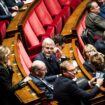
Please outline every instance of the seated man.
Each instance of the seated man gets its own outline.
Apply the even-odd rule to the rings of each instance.
[[[48,71],[46,75],[48,76],[60,74],[60,70],[58,61],[56,57],[53,52],[55,45],[55,44],[53,40],[49,38],[47,38],[43,40],[42,45],[42,52],[37,55],[35,59],[36,60],[40,60],[44,62],[46,66]]]
[[[3,0],[0,0],[0,19],[3,20],[1,19],[6,19],[11,20],[15,15],[16,17],[17,12],[13,12],[11,13]],[[18,10],[18,8],[15,9]]]
[[[58,77],[55,82],[54,85],[54,99],[56,99],[58,101],[59,105],[89,105],[89,99],[93,98],[98,92],[100,87],[103,83],[103,80],[101,79],[97,79],[96,84],[92,89],[92,90],[88,92],[84,90],[85,88],[86,86],[86,88],[90,86],[89,84],[91,84],[91,82],[84,82],[83,86],[81,87],[83,88],[78,87],[78,85],[76,83],[75,75],[76,71],[75,67],[70,62],[66,61],[65,61],[59,66],[61,66],[62,76]],[[92,81],[93,83],[93,80]]]
[[[53,40],[55,44],[54,52],[56,56],[59,61],[60,62],[61,62],[68,59],[63,53],[62,50],[64,48],[65,44],[65,37],[62,37],[64,36],[57,34],[59,35],[55,35],[53,38]]]
[[[53,80],[54,82],[57,77],[55,76],[56,77],[52,76],[49,76],[51,77],[46,79],[45,76],[47,72],[47,69],[45,64],[43,64],[45,63],[39,60],[37,60],[33,62],[30,73],[30,77],[31,77],[33,82],[42,90],[44,91],[47,98],[48,99],[53,99],[53,86],[54,85],[50,84],[50,80],[52,82]]]
[[[105,28],[105,19],[100,16],[99,15],[100,11],[100,7],[99,6],[95,1],[92,1],[87,4],[87,9],[89,13],[88,14],[86,17],[86,26],[89,30],[89,32],[90,30],[92,34],[94,39],[98,39],[100,38],[96,38],[96,36],[101,38],[105,33],[104,34]]]
[[[104,54],[105,56],[105,34],[104,36],[103,34],[102,39],[100,39],[95,42],[95,46],[97,50],[98,51]]]

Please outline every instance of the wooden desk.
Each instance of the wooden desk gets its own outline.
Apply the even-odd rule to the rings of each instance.
[[[85,9],[87,4],[90,0],[83,0],[83,2],[81,2],[79,6],[76,8],[68,19],[66,23],[63,28],[62,32],[60,33],[64,36],[65,36],[73,34],[73,30],[76,30],[76,27],[79,21],[79,20],[84,12]]]
[[[21,72],[19,68],[17,63],[16,58],[17,55],[15,55],[15,50],[14,50],[16,45],[15,41],[15,37],[10,37],[12,38],[4,39],[3,44],[4,45],[10,48],[11,53],[10,54],[10,61],[14,71],[12,82],[13,85],[17,84],[18,82],[24,78],[24,77]],[[29,84],[24,87],[23,88],[16,91],[15,94],[20,101],[21,103],[26,104],[33,105],[34,102],[34,104],[37,103],[39,105],[41,104],[41,99],[37,93],[36,93],[34,89],[33,90],[31,85],[29,85],[31,81],[30,80]]]

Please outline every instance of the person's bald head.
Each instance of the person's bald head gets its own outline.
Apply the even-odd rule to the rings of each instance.
[[[47,72],[47,70],[46,66],[44,62],[39,60],[37,60],[33,62],[31,68],[31,70],[32,74],[33,74],[40,77],[44,77]]]

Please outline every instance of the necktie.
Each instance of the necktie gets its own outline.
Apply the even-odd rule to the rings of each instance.
[[[6,15],[11,15],[11,14],[8,9],[4,2],[4,1],[1,0],[0,3],[0,4],[2,7]]]
[[[42,79],[42,82],[48,87],[52,90],[53,90],[53,85],[52,85],[46,81],[47,80]]]

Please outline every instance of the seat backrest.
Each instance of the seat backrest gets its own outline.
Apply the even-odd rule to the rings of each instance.
[[[70,6],[70,4],[71,0],[58,0],[61,6],[65,6],[66,5]]]
[[[25,72],[28,76],[30,73],[30,72],[23,59],[21,55],[19,55],[20,59],[20,62],[25,71]],[[19,54],[20,54],[20,53],[19,52]]]
[[[85,62],[85,61],[78,47],[76,47],[76,50],[79,58],[82,64]]]
[[[6,23],[5,21],[0,21],[0,34],[1,40],[0,38],[1,42],[6,36],[6,26],[7,28]]]
[[[43,1],[44,0],[40,0],[40,4],[39,2],[35,7],[35,10],[36,14],[44,27],[45,26],[52,24],[53,20],[45,5]],[[39,11],[40,11],[40,12],[39,13]]]
[[[45,30],[42,25],[37,16],[34,10],[30,13],[28,20],[34,32],[37,36],[44,34],[45,34]]]
[[[18,46],[19,52],[18,52],[20,56],[21,64],[24,66],[25,70],[26,73],[29,74],[29,71],[31,67],[32,63],[32,62],[29,57],[21,41],[18,41]]]
[[[28,21],[28,20],[24,23],[23,28],[23,30],[26,38],[29,43],[29,44],[31,47],[39,44],[40,43],[36,35],[32,29]]]
[[[44,0],[44,2],[49,12],[50,12],[51,16],[55,16],[59,14],[61,11],[62,10],[60,5],[58,1],[59,0]],[[50,5],[49,6],[49,4],[50,4]]]
[[[83,1],[81,0],[71,0],[70,6],[72,9],[73,12],[77,6]]]

